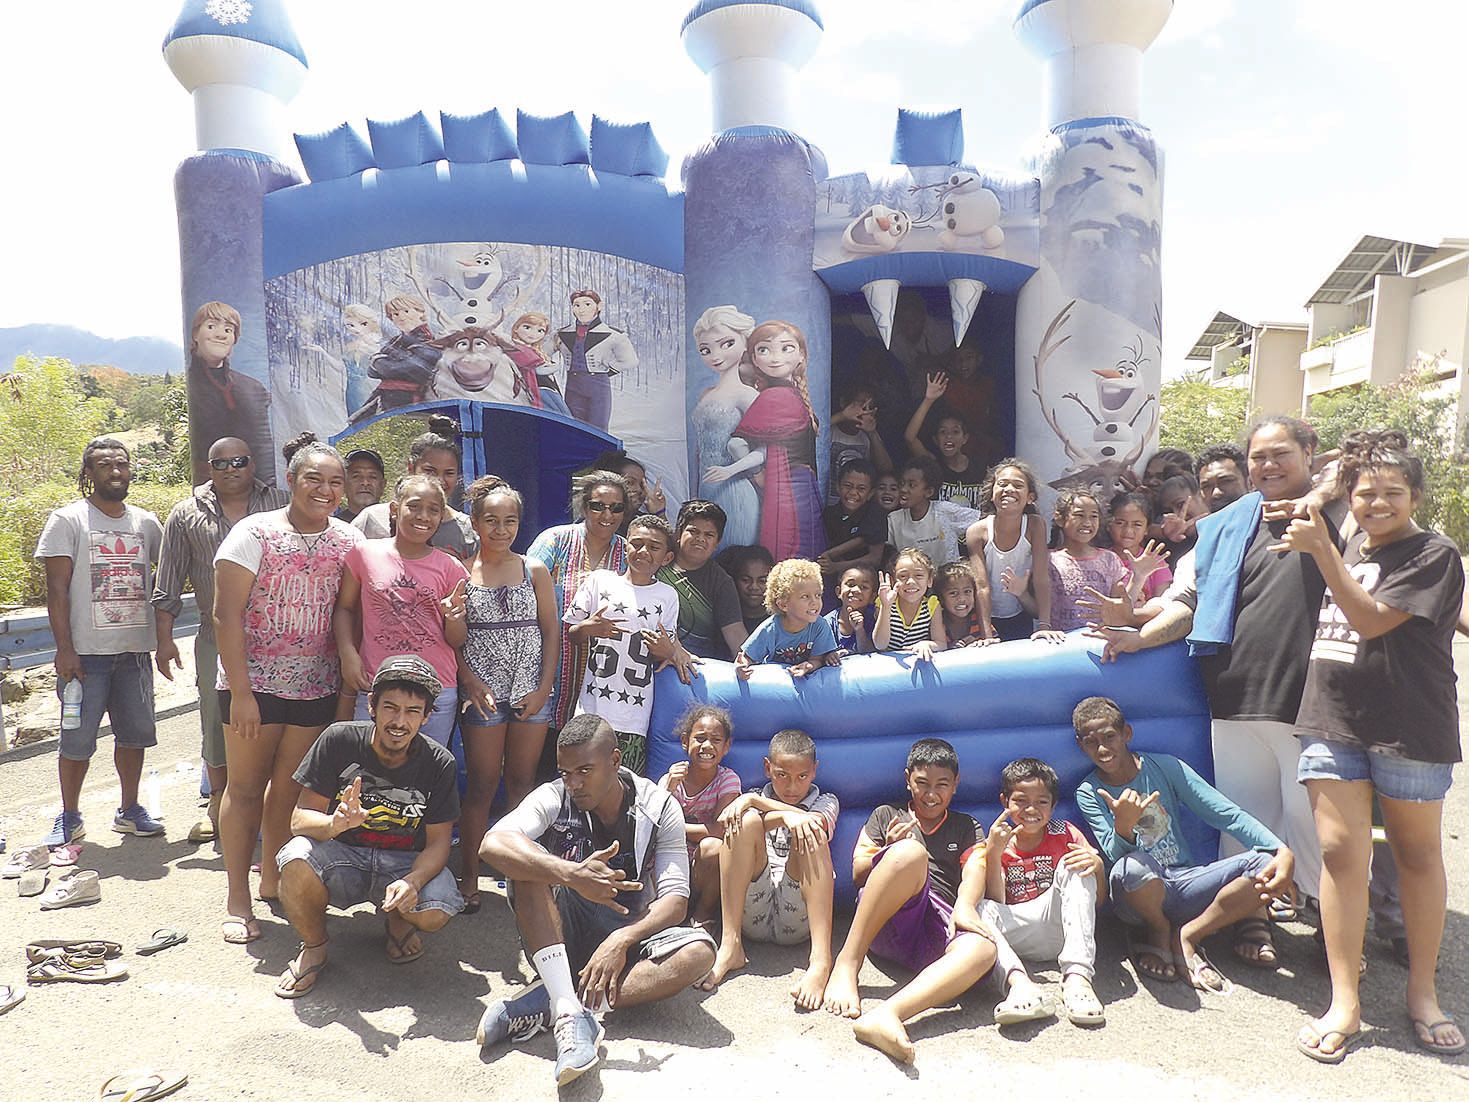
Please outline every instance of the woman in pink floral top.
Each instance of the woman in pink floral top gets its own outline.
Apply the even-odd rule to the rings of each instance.
[[[291,777],[324,727],[334,719],[340,682],[339,662],[332,631],[332,617],[347,553],[364,538],[360,532],[331,515],[343,499],[345,468],[334,448],[313,442],[296,451],[288,467],[289,504],[285,509],[252,515],[232,528],[215,557],[216,589],[214,615],[220,658],[217,684],[231,772],[222,801],[219,832],[227,873],[227,917],[221,932],[228,943],[247,943],[261,936],[251,901],[249,871],[257,833],[263,841],[259,898],[269,900],[278,895],[279,877],[274,855],[290,839],[290,818],[301,788]]]

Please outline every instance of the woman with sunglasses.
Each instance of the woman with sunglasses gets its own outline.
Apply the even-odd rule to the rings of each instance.
[[[581,673],[585,667],[586,652],[571,645],[564,618],[584,577],[595,569],[608,569],[620,574],[626,571],[626,542],[617,532],[627,511],[628,485],[621,475],[597,469],[574,478],[570,510],[576,522],[566,525],[554,526],[542,532],[528,550],[529,557],[540,560],[552,574],[561,626],[559,669],[549,705],[551,730],[559,730],[564,724],[579,694]]]

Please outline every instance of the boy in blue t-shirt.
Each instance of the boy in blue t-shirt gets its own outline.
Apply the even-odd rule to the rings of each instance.
[[[788,559],[776,564],[767,578],[765,604],[771,615],[752,632],[734,660],[739,679],[748,680],[756,664],[773,662],[787,666],[793,678],[803,678],[823,666],[838,665],[840,658],[832,628],[821,614],[823,585],[819,567],[812,560]]]
[[[873,652],[872,633],[875,622],[874,598],[878,587],[878,571],[868,564],[849,565],[842,573],[837,590],[839,606],[825,614],[824,618],[831,627],[840,656]]]
[[[1094,696],[1080,701],[1072,714],[1078,745],[1097,766],[1077,788],[1076,803],[1110,866],[1109,889],[1118,915],[1125,923],[1146,928],[1147,942],[1135,947],[1134,963],[1141,975],[1160,981],[1175,980],[1181,967],[1195,988],[1222,994],[1231,985],[1203,954],[1202,939],[1235,923],[1255,917],[1264,920],[1268,900],[1291,889],[1295,856],[1274,834],[1171,754],[1131,752],[1132,730],[1118,705],[1109,698]],[[1198,862],[1178,824],[1184,810],[1248,847],[1244,853],[1210,862]]]

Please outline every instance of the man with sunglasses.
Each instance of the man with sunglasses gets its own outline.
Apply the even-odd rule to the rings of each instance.
[[[197,844],[216,840],[219,808],[227,777],[225,742],[215,685],[218,656],[213,627],[214,556],[229,530],[248,515],[284,507],[288,495],[258,479],[252,454],[245,440],[229,437],[215,441],[207,454],[211,478],[171,510],[163,528],[163,540],[152,599],[158,640],[155,662],[159,673],[171,682],[174,669],[183,667],[172,630],[181,608],[184,581],[191,583],[201,618],[194,645],[201,728],[201,750],[211,790],[208,816],[192,826],[188,840]]]

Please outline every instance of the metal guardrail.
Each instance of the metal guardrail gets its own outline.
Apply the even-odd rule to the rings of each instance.
[[[43,613],[0,618],[0,673],[37,667],[53,662],[56,654],[55,642],[47,615]],[[191,636],[197,632],[200,618],[194,595],[186,594],[183,598],[183,606],[175,622],[175,635]],[[0,700],[0,753],[8,747],[4,731],[3,700]]]

